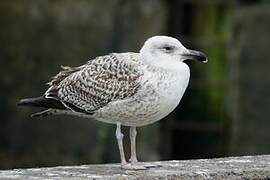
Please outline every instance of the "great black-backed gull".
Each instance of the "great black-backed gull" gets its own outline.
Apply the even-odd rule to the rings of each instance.
[[[144,44],[139,53],[128,52],[124,53],[112,53],[108,55],[96,57],[85,64],[77,67],[62,67],[62,70],[47,84],[51,85],[42,97],[22,99],[18,105],[34,106],[47,108],[47,110],[31,115],[34,116],[41,116],[48,115],[67,114],[94,119],[108,123],[117,124],[116,135],[119,148],[122,167],[128,169],[144,169],[145,167],[139,166],[137,162],[135,139],[136,141],[136,127],[143,126],[159,121],[173,111],[179,103],[187,87],[190,76],[190,71],[188,65],[183,61],[188,60],[197,60],[203,62],[207,62],[206,55],[201,52],[188,49],[183,46],[177,39],[166,36],[155,36],[148,39]],[[128,164],[125,158],[123,146],[123,135],[121,132],[121,125],[130,126],[131,156]]]

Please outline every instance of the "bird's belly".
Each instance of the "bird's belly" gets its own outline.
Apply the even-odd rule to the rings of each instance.
[[[167,79],[160,81],[153,81],[154,83],[150,82],[134,96],[128,99],[110,103],[109,105],[99,110],[95,115],[97,120],[103,121],[109,123],[114,123],[119,122],[123,125],[128,126],[142,126],[153,123],[160,120],[166,116],[176,108],[180,101],[184,93],[188,83],[189,76],[185,77],[182,76],[178,79]]]

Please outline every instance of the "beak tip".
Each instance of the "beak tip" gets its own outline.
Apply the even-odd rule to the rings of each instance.
[[[193,50],[188,50],[190,51],[186,54],[183,55],[186,56],[187,59],[191,60],[195,60],[199,61],[203,63],[207,63],[208,61],[208,59],[206,55],[202,52]]]
[[[207,57],[204,61],[201,62],[206,63],[208,62],[208,61]]]

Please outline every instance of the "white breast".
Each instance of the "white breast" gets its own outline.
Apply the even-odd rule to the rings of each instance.
[[[181,66],[178,67],[176,71],[169,71],[164,74],[160,74],[156,76],[157,80],[157,86],[156,88],[159,95],[159,99],[157,102],[157,106],[159,106],[159,112],[156,117],[157,121],[163,118],[173,111],[177,106],[179,103],[187,87],[189,81],[190,73],[189,68],[185,63],[181,63]]]
[[[133,96],[127,99],[113,102],[102,108],[98,110],[95,114],[95,119],[109,123],[114,123],[119,122],[123,125],[128,126],[142,126],[153,123],[165,117],[175,109],[179,103],[183,95],[188,84],[190,73],[189,68],[186,64],[182,63],[172,71],[149,70],[145,69],[144,75],[141,80],[142,86],[140,90]]]

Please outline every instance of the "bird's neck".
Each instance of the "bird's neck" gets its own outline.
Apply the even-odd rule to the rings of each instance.
[[[147,70],[154,73],[156,72],[170,74],[181,74],[185,73],[189,74],[189,68],[187,64],[183,62],[175,62],[171,63],[167,61],[168,62],[162,62],[147,64],[145,62],[145,66]]]

